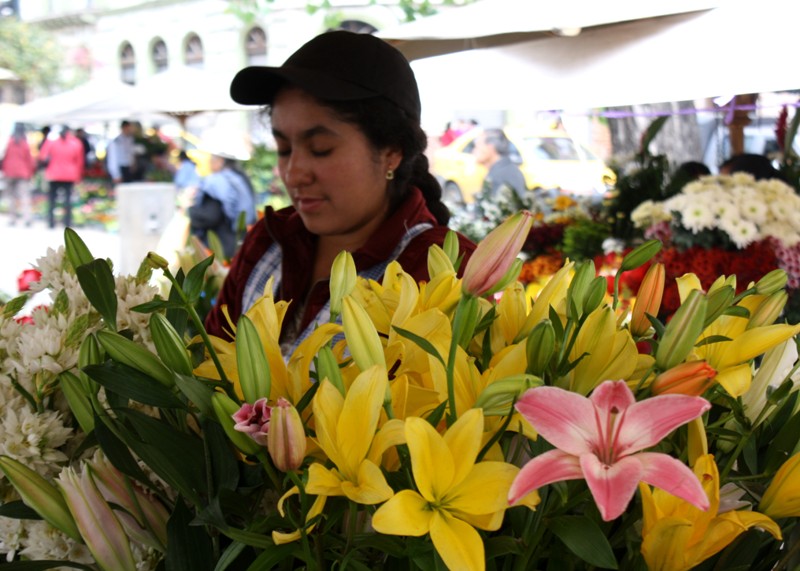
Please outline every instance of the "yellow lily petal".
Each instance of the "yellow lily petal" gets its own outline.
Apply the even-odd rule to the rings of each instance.
[[[513,465],[503,462],[480,462],[474,466],[467,478],[450,490],[447,495],[448,506],[454,510],[469,514],[488,514],[504,510],[508,507],[508,492],[512,482],[519,470]]]
[[[565,300],[574,266],[574,262],[566,262],[548,281],[534,302],[530,312],[527,317],[525,324],[520,334],[527,336],[534,327],[541,321],[545,319],[549,319],[551,306],[555,308],[560,315],[563,311],[563,305]]]
[[[345,496],[359,504],[372,505],[386,501],[393,495],[393,491],[386,481],[382,471],[378,466],[368,460],[364,460],[359,467],[358,471],[357,482],[347,481],[343,481],[341,485],[341,489]]]
[[[345,465],[337,467],[351,480],[362,461],[366,457],[375,434],[387,388],[388,381],[385,369],[381,366],[373,366],[358,376],[348,391],[336,426],[336,444],[341,453],[341,460]]]
[[[451,482],[447,482],[447,486],[459,486],[472,470],[481,447],[483,428],[483,415],[481,409],[470,409],[463,414],[446,432],[443,439],[452,456],[454,470]],[[496,510],[487,509],[471,513],[486,513]]]
[[[433,514],[430,526],[430,536],[435,548],[448,568],[455,570],[474,570],[483,571],[485,567],[485,561],[483,541],[473,527],[441,510],[436,510]]]
[[[726,342],[727,346],[723,357],[719,363],[711,364],[720,370],[752,359],[784,341],[800,333],[800,324],[793,325],[778,324],[746,330],[730,342]]]
[[[336,387],[328,381],[323,381],[320,386],[312,402],[316,432],[316,437],[320,447],[334,464],[339,466],[344,464],[344,460],[341,456],[336,441],[337,424],[344,405],[344,398]]]
[[[301,539],[301,533],[299,529],[292,532],[281,532],[274,529],[272,536],[273,541],[276,545],[280,545]],[[326,496],[318,496],[313,503],[306,517],[307,522],[318,516],[323,511],[326,501]],[[285,499],[300,492],[297,487],[293,487],[279,500],[278,509],[282,516],[285,515],[282,507]],[[314,529],[315,525],[308,526],[307,532],[311,532]]]
[[[400,293],[399,294],[398,303],[391,320],[392,325],[402,326],[418,309],[419,296],[419,289],[416,281],[408,274],[404,272],[399,276]]]
[[[430,502],[435,502],[441,498],[452,483],[455,470],[455,462],[450,450],[444,440],[427,421],[417,417],[406,418],[406,438],[412,462],[412,470],[417,487],[421,495]]]
[[[344,495],[342,488],[343,479],[339,473],[334,469],[329,469],[318,463],[313,463],[309,465],[308,474],[308,482],[306,485],[306,492],[313,495],[326,496],[339,496]]]
[[[734,539],[752,527],[756,527],[770,533],[777,541],[782,538],[780,527],[770,518],[760,513],[740,510],[740,511],[727,512],[719,515],[710,523],[704,535],[702,542],[689,550],[688,559],[696,565],[726,548]]]
[[[683,547],[686,545],[692,533],[692,527],[691,522],[680,518],[665,518],[657,521],[644,538],[640,549],[650,571],[686,571],[695,565],[687,561],[686,553]]]
[[[385,423],[379,430],[374,439],[367,459],[380,466],[381,458],[386,451],[395,446],[405,444],[406,440],[405,433],[405,422],[399,419],[392,419]]]
[[[690,292],[693,290],[703,291],[702,285],[698,277],[692,273],[688,273],[676,278],[676,284],[678,288],[679,295],[681,302],[686,301]]]
[[[749,362],[735,367],[731,367],[721,371],[716,375],[715,379],[731,396],[736,397],[743,395],[749,390],[752,379],[752,369]]]
[[[759,509],[773,518],[795,517],[800,516],[800,453],[796,453],[781,466],[768,487],[761,501]]]
[[[413,490],[402,490],[391,498],[376,511],[372,519],[372,526],[379,533],[395,535],[404,535],[418,537],[427,533],[430,529],[430,523],[434,512],[430,509],[428,501]]]

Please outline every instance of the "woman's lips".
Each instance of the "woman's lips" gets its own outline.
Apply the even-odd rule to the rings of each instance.
[[[325,201],[321,198],[305,197],[296,197],[294,200],[295,207],[299,212],[307,214],[316,212],[321,208]]]

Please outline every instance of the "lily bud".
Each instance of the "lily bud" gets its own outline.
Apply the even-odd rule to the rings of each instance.
[[[774,519],[800,516],[800,453],[796,453],[783,464],[774,477],[763,496],[759,506],[759,511]]]
[[[129,541],[124,529],[111,507],[102,496],[87,470],[78,476],[72,468],[67,468],[60,474],[58,483],[83,539],[93,556],[98,566],[105,571],[136,571],[137,567],[132,554]]]
[[[268,451],[276,467],[283,472],[295,470],[301,466],[306,453],[306,439],[304,427],[297,409],[287,400],[281,397],[272,409],[271,417],[268,434]]]
[[[239,320],[236,330],[236,358],[240,384],[245,401],[253,402],[260,398],[269,397],[271,389],[271,372],[264,348],[256,326],[247,316],[243,315]]]
[[[81,541],[81,535],[65,501],[58,489],[36,472],[19,462],[7,456],[1,456],[0,461],[0,469],[19,494],[24,504],[32,509],[51,525],[77,541]]]
[[[386,370],[384,351],[377,331],[365,309],[354,300],[349,294],[343,299],[342,316],[343,327],[350,352],[356,364],[361,371],[365,371],[371,367],[376,365]]]
[[[554,354],[555,346],[555,331],[551,321],[547,319],[538,323],[533,329],[529,335],[526,342],[527,362],[528,360],[527,372],[531,373],[538,376],[542,376],[549,364]]]
[[[145,258],[145,262],[154,269],[161,269],[163,270],[168,269],[169,265],[168,261],[157,253],[150,251]]]
[[[174,386],[174,374],[152,353],[144,347],[115,332],[102,330],[96,333],[97,339],[105,351],[113,360],[133,368],[145,374],[169,387]]]
[[[569,318],[577,321],[584,312],[585,299],[589,293],[591,285],[596,276],[596,270],[593,262],[590,260],[576,264],[575,273],[568,288],[567,295],[568,305],[567,310]]]
[[[663,336],[659,342],[655,357],[657,366],[662,370],[667,370],[684,361],[692,350],[700,334],[702,333],[706,314],[707,298],[700,290],[692,290],[683,304],[678,308],[673,317],[667,325]]]
[[[650,386],[654,394],[682,394],[692,396],[701,396],[712,384],[717,372],[706,361],[700,360],[682,363],[658,375]]]
[[[459,241],[456,232],[449,230],[446,235],[442,247],[452,264],[454,267],[459,257]]]
[[[320,383],[325,379],[332,383],[339,391],[342,396],[345,396],[345,390],[339,364],[330,346],[325,344],[317,353],[317,359],[316,370],[318,374],[318,380]]]
[[[617,272],[621,273],[639,268],[655,256],[662,249],[662,243],[658,240],[649,240],[631,251],[624,257]]]
[[[708,326],[724,313],[728,309],[730,308],[735,296],[735,288],[727,284],[714,288],[710,289],[707,295],[708,304],[707,302],[706,316],[704,322],[704,327]]]
[[[434,244],[429,247],[427,260],[428,273],[431,279],[432,279],[438,275],[447,273],[454,274],[455,270],[452,261],[444,250],[436,244]]]
[[[262,446],[268,446],[268,439],[267,441],[271,419],[272,407],[268,406],[266,398],[260,398],[252,404],[244,403],[238,411],[231,416],[235,422],[234,429],[239,432],[247,434],[257,443]]]
[[[338,254],[334,260],[331,271],[330,283],[330,306],[331,320],[335,321],[342,311],[342,302],[343,298],[351,293],[356,286],[357,278],[357,273],[354,261],[351,253],[344,250]]]
[[[776,269],[771,271],[760,279],[756,284],[756,293],[764,295],[770,295],[785,288],[788,280],[788,276],[785,270],[781,269]]]
[[[185,344],[176,330],[164,315],[159,313],[153,313],[150,319],[149,326],[153,341],[159,356],[165,364],[177,372],[184,375],[192,375],[193,369],[191,361]]]
[[[513,403],[526,391],[532,387],[541,386],[544,382],[539,378],[533,375],[523,374],[496,381],[487,386],[478,397],[473,408],[482,408],[485,416],[506,416],[514,412],[512,408]]]
[[[751,316],[748,322],[746,329],[750,329],[774,324],[777,319],[783,311],[788,300],[788,294],[785,290],[781,289],[770,295],[760,303]]]
[[[646,315],[657,316],[661,306],[665,282],[665,269],[663,263],[657,263],[650,266],[641,282],[631,314],[630,331],[634,337],[643,337],[652,326]]]
[[[480,242],[467,263],[462,280],[462,289],[465,293],[478,297],[482,296],[495,286],[511,269],[529,234],[533,219],[532,214],[526,210],[514,214],[493,230]]]

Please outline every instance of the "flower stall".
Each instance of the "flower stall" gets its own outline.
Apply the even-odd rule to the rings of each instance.
[[[533,215],[520,211],[487,235],[458,277],[460,255],[453,235],[429,252],[430,281],[416,284],[395,262],[380,283],[358,277],[347,252],[335,259],[331,277],[331,321],[323,324],[290,355],[281,355],[279,337],[287,304],[267,294],[232,326],[233,343],[206,334],[198,308],[211,258],[174,273],[158,254],[149,253],[137,275],[116,276],[107,261],[94,258],[74,231],[66,230],[65,245],[38,260],[32,291],[49,291],[51,302],[19,320],[24,295],[4,305],[0,319],[0,395],[7,409],[0,427],[0,545],[9,569],[75,568],[114,571],[157,569],[595,569],[664,570],[715,569],[788,570],[800,565],[800,427],[797,342],[800,326],[781,322],[787,270],[773,270],[740,291],[730,274],[705,287],[696,275],[679,280],[679,305],[667,319],[660,317],[662,294],[670,279],[657,259],[662,243],[652,239],[622,257],[610,288],[591,260],[563,263],[533,298],[517,279],[523,262],[517,257],[531,230]],[[621,274],[648,267],[630,309],[619,298]],[[166,292],[150,284],[155,275],[170,285]]]

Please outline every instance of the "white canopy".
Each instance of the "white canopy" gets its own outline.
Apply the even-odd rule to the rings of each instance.
[[[728,0],[723,5],[703,11],[636,20],[584,29],[579,35],[543,38],[485,49],[478,49],[412,61],[425,108],[522,109],[536,110],[581,109],[634,104],[692,100],[723,95],[785,91],[800,88],[800,79],[793,67],[797,23],[800,19],[800,2],[765,0],[756,3]]]

